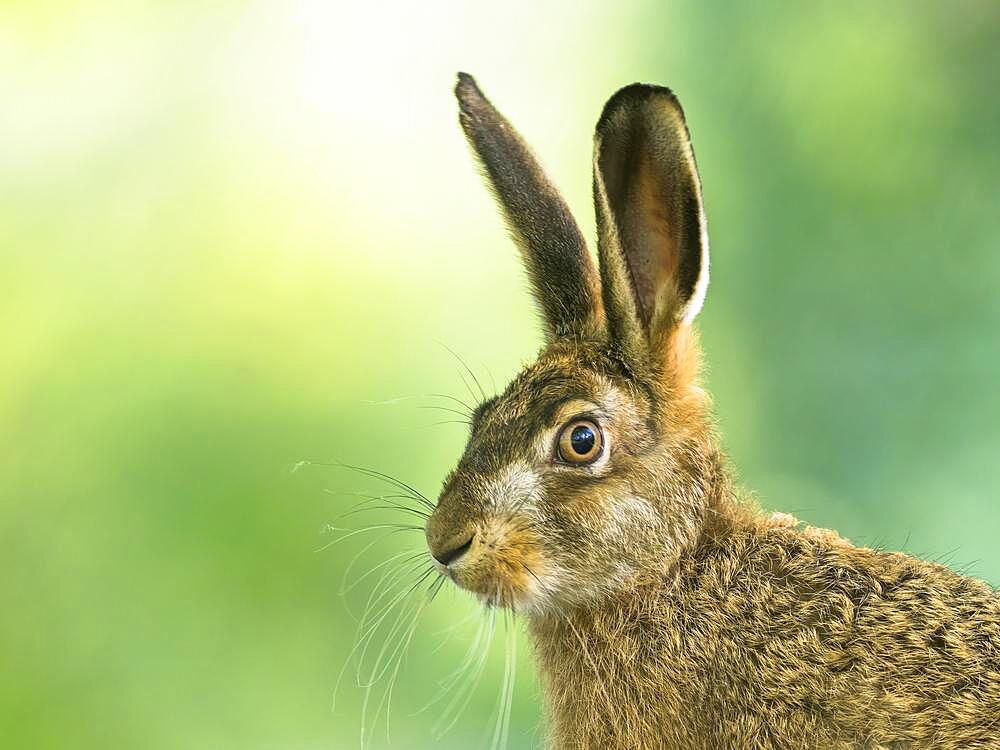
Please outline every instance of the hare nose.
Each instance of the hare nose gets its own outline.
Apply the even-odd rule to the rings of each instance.
[[[474,539],[474,535],[470,535],[468,539],[450,549],[443,551],[432,551],[432,556],[442,565],[447,566],[461,557],[469,550]]]

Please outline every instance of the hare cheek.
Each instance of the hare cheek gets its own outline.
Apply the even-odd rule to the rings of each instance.
[[[527,462],[516,461],[511,463],[488,481],[486,488],[490,509],[499,517],[504,517],[512,513],[524,512],[529,515],[537,510],[540,482],[539,475]]]
[[[608,576],[613,580],[627,579],[635,573],[637,550],[656,549],[656,541],[661,522],[654,506],[644,498],[634,495],[624,495],[607,500],[602,522],[593,532],[599,543]]]
[[[657,523],[658,515],[651,503],[642,497],[631,495],[611,501],[611,516],[617,520],[618,524],[624,527],[642,526],[647,527]]]

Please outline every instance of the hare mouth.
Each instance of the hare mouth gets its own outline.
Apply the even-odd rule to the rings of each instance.
[[[522,529],[505,528],[503,524],[476,534],[460,558],[443,568],[442,572],[446,573],[457,586],[477,596],[485,605],[519,610],[532,608],[538,604],[538,600],[549,587],[544,582],[547,577],[548,567],[540,553],[533,533]]]

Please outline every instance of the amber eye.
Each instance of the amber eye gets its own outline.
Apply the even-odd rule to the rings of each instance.
[[[571,422],[562,429],[558,442],[558,458],[567,463],[580,465],[589,463],[597,459],[601,455],[603,447],[603,436],[599,427],[591,420],[579,419]]]

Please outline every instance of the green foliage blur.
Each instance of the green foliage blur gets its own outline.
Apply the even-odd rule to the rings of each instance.
[[[428,408],[471,398],[453,350],[469,363],[486,391],[501,386],[538,349],[538,331],[517,258],[461,139],[450,91],[455,71],[466,68],[536,148],[591,234],[590,138],[601,104],[618,87],[638,79],[670,85],[684,102],[703,174],[713,248],[712,283],[700,324],[720,426],[739,475],[763,502],[864,543],[906,549],[1000,584],[1000,388],[1000,97],[1000,12],[996,3],[729,3],[675,2],[349,5],[315,0],[142,3],[44,1],[0,4],[0,745],[7,748],[360,748],[365,693],[351,667],[336,684],[357,640],[357,619],[388,557],[422,549],[420,530],[365,532],[317,552],[348,528],[406,520],[387,511],[342,515],[380,483],[330,464],[343,461],[391,473],[433,497],[464,443],[462,417]],[[372,688],[366,715],[370,746],[467,748],[490,744],[503,680],[505,629],[499,617],[480,683],[452,729],[439,740],[433,731],[451,696],[420,712],[473,644],[481,617],[466,597],[448,587],[422,613],[387,708],[377,712],[391,673]],[[520,633],[509,747],[540,747],[540,711],[527,640]],[[387,622],[366,663],[406,640]]]

